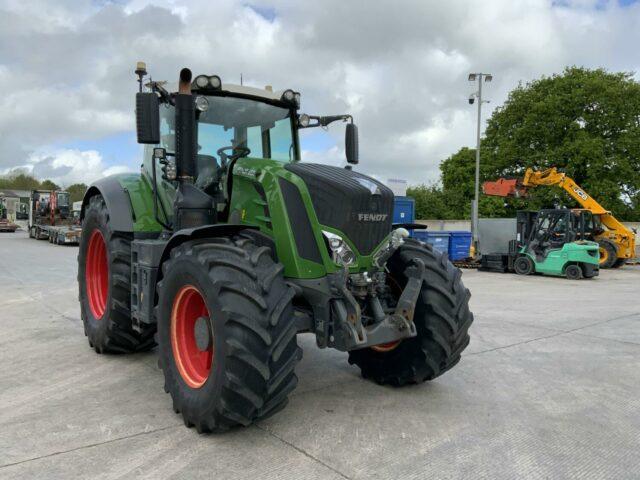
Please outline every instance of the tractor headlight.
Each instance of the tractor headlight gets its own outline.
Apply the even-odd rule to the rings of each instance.
[[[323,234],[327,240],[327,242],[331,251],[333,261],[344,266],[350,266],[356,263],[356,255],[340,236],[331,232],[323,231]]]
[[[220,77],[213,75],[215,76],[209,76],[208,79],[210,87],[214,89],[219,89],[221,86],[221,81]]]
[[[195,105],[197,110],[201,112],[205,112],[208,110],[209,106],[209,102],[206,97],[202,96],[197,96],[195,100]]]
[[[298,120],[299,125],[304,128],[308,127],[310,123],[310,116],[307,114],[306,114],[302,113],[304,114],[299,115]]]
[[[294,105],[297,110],[300,106],[301,94],[290,89],[287,89],[282,93],[281,100],[288,103]]]
[[[288,102],[293,102],[294,100],[295,95],[293,90],[289,89],[288,89],[284,91],[282,95],[282,99]]]
[[[197,87],[201,89],[202,89],[206,88],[209,84],[209,78],[204,75],[200,75],[195,78],[194,82]]]
[[[193,82],[193,85],[199,90],[217,90],[221,88],[221,80],[219,76],[214,75],[210,76],[204,75],[198,75]]]
[[[175,161],[175,159],[167,159],[167,163],[163,167],[163,171],[167,180],[172,181],[176,180],[177,176],[177,169]]]

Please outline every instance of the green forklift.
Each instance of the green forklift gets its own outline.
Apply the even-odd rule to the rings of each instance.
[[[599,274],[599,244],[589,239],[589,233],[592,229],[594,218],[590,211],[579,209],[543,209],[538,212],[522,211],[517,212],[516,223],[516,238],[509,241],[507,254],[498,253],[483,256],[481,260],[481,270],[512,272],[520,275],[539,274],[564,277],[574,280],[585,278],[593,278]]]
[[[131,353],[157,348],[165,391],[171,395],[175,412],[182,414],[185,424],[202,432],[219,432],[272,415],[284,407],[297,382],[295,368],[302,355],[296,335],[307,332],[313,334],[318,347],[348,352],[348,362],[360,368],[362,376],[381,384],[400,386],[434,379],[455,366],[469,342],[468,330],[474,318],[469,309],[470,294],[461,281],[461,271],[431,246],[407,237],[411,224],[392,224],[394,195],[385,185],[352,169],[358,162],[358,131],[350,115],[315,116],[300,113],[300,93],[290,89],[279,91],[223,83],[217,75],[192,75],[190,69],[181,70],[178,85],[146,80],[146,66],[141,61],[136,68],[139,85],[136,101],[137,139],[145,146],[140,173],[116,175],[99,180],[87,189],[81,208],[82,233],[78,258],[79,301],[88,344],[99,353]],[[345,122],[346,168],[301,162],[299,132],[305,128],[326,127],[335,122]]]

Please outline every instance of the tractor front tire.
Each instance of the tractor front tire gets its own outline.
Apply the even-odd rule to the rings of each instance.
[[[388,262],[389,274],[403,289],[407,281],[405,271],[413,266],[417,260],[424,264],[424,279],[415,309],[414,320],[418,336],[395,343],[360,349],[349,352],[349,363],[360,367],[362,376],[378,383],[399,386],[418,383],[438,377],[458,363],[462,352],[469,343],[468,329],[473,321],[473,315],[469,309],[470,291],[464,287],[461,278],[461,271],[450,262],[446,256],[426,244],[413,239],[406,239],[404,243]]]
[[[131,299],[131,235],[112,231],[109,220],[109,212],[102,196],[96,195],[91,197],[85,213],[79,247],[78,267],[79,298],[84,329],[90,345],[98,353],[129,353],[149,350],[155,346],[153,336],[156,326],[149,326],[140,333],[132,328],[130,303]]]
[[[238,425],[246,426],[257,420],[274,414],[286,405],[288,394],[298,385],[294,369],[303,354],[297,343],[292,303],[294,292],[285,282],[282,265],[273,261],[270,248],[257,246],[248,239],[237,237],[232,240],[223,238],[190,241],[175,247],[162,267],[162,279],[158,285],[159,298],[156,313],[158,324],[159,365],[164,374],[165,391],[172,396],[174,412],[182,414],[186,427],[195,426],[198,432],[221,432]]]
[[[617,249],[615,244],[611,241],[607,239],[601,239],[598,241],[599,245],[600,261],[599,267],[602,269],[614,268],[615,265],[618,259],[617,254]]]

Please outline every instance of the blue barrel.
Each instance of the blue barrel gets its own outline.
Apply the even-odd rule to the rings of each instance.
[[[471,232],[465,231],[450,231],[448,251],[450,260],[462,260],[468,258],[470,255],[470,250],[472,239]]]
[[[413,198],[409,197],[396,196],[394,200],[393,221],[394,224],[409,223],[415,223],[415,201]]]
[[[413,237],[424,242],[432,245],[436,249],[443,253],[448,253],[449,247],[449,240],[450,234],[446,231],[438,231],[418,230],[414,230]]]

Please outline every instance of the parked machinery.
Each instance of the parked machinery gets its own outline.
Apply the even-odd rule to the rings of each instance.
[[[30,238],[41,239],[48,239],[50,243],[62,245],[67,244],[78,244],[81,233],[81,228],[75,224],[71,211],[71,207],[69,202],[70,196],[68,192],[62,191],[35,190],[31,192],[28,226]]]
[[[528,168],[522,179],[501,179],[483,184],[483,192],[487,195],[506,197],[525,197],[529,189],[538,186],[556,186],[562,188],[585,210],[589,211],[593,216],[593,220],[587,230],[587,237],[597,242],[600,248],[600,268],[618,268],[625,264],[626,260],[635,257],[635,232],[625,226],[580,187],[574,180],[554,167],[543,171],[538,171]]]
[[[8,210],[6,205],[6,201],[5,197],[0,197],[0,232],[15,232],[18,227],[19,226],[12,222],[8,219]]]
[[[590,212],[582,210],[550,209],[537,212],[521,211],[517,212],[517,237],[508,241],[508,252],[483,255],[481,261],[481,269],[506,272],[511,271],[521,275],[536,273],[555,276],[565,276],[570,279],[591,278],[599,274],[599,247],[597,243],[586,239],[593,217]]]

